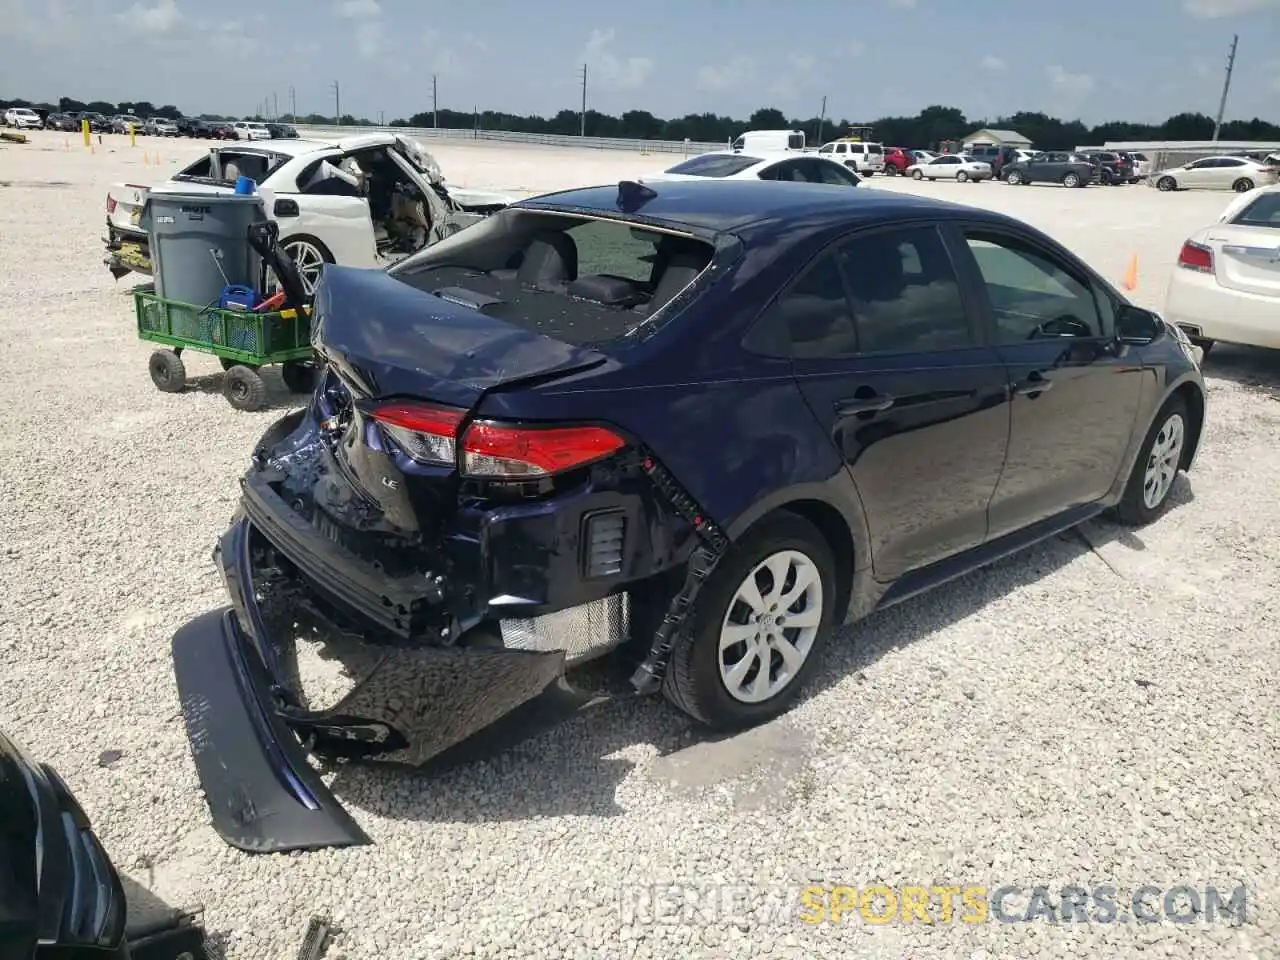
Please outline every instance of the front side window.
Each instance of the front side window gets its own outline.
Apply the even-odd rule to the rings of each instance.
[[[1016,238],[977,230],[967,230],[964,235],[983,280],[995,317],[997,343],[1010,344],[1045,338],[1102,336],[1102,322],[1093,289],[1046,253]]]

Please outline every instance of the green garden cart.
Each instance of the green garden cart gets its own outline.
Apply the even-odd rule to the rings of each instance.
[[[188,349],[218,356],[225,372],[221,393],[235,409],[250,411],[261,409],[266,404],[266,387],[258,372],[263,365],[280,364],[283,381],[292,392],[305,393],[311,391],[315,377],[314,356],[310,340],[310,308],[261,313],[208,306],[197,306],[159,298],[149,283],[133,290],[139,339],[163,345],[150,356],[149,369],[154,385],[163,392],[174,393],[183,391],[187,377],[181,353]]]

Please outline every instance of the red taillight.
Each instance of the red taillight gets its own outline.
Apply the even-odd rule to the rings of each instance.
[[[593,462],[626,446],[625,440],[605,428],[593,426],[568,426],[560,427],[524,426],[486,421],[474,421],[463,433],[459,452],[458,430],[464,417],[462,411],[415,403],[394,403],[380,406],[372,415],[408,456],[420,463],[441,466],[456,466],[461,452],[461,470],[465,475],[496,478],[527,478],[551,475]]]
[[[117,205],[117,201],[108,192],[106,203],[106,210],[108,215],[111,215],[114,211]]]
[[[1178,257],[1178,265],[1183,268],[1203,272],[1213,272],[1213,256],[1212,249],[1190,241],[1186,241],[1183,246]]]

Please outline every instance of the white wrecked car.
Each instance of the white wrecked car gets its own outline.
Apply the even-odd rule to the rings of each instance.
[[[514,201],[509,196],[448,186],[434,158],[416,141],[395,133],[371,133],[333,140],[297,139],[222,143],[165,182],[150,186],[122,182],[111,187],[107,195],[106,265],[117,279],[131,272],[151,274],[147,234],[139,225],[143,207],[150,192],[230,192],[241,175],[256,182],[270,218],[279,223],[282,247],[293,257],[309,294],[324,262],[359,267],[384,267]]]

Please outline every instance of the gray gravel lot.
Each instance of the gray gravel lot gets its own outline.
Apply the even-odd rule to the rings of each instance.
[[[0,727],[64,773],[120,866],[172,904],[205,903],[208,923],[234,959],[293,956],[312,913],[333,913],[345,929],[331,957],[881,957],[1280,956],[1280,791],[1277,786],[1280,592],[1280,355],[1220,347],[1207,363],[1210,419],[1197,467],[1168,517],[1138,533],[1096,523],[863,622],[837,641],[809,697],[782,721],[727,741],[699,743],[681,717],[659,700],[614,704],[493,760],[430,777],[346,769],[332,785],[377,845],[343,852],[252,858],[229,849],[211,832],[182,727],[167,654],[173,629],[224,599],[208,552],[228,519],[252,442],[293,400],[272,372],[273,412],[238,414],[219,396],[216,360],[190,357],[194,388],[177,397],[156,392],[145,370],[149,347],[135,340],[130,300],[100,264],[106,186],[112,181],[161,175],[116,137],[90,155],[59,134],[0,149],[0,484]],[[1246,924],[867,923],[855,911],[838,924],[805,925],[794,906],[768,917],[769,893],[808,884],[1117,886],[1248,888]],[[1138,302],[1158,308],[1182,237],[1218,214],[1229,195],[886,181],[871,185],[985,204],[1045,228],[1115,279],[1139,255]],[[463,185],[529,192],[616,179],[662,166],[661,158],[518,147],[431,144],[448,177]],[[678,911],[690,893],[647,899],[650,884],[722,889],[720,906]],[[163,172],[205,145],[162,142]],[[96,761],[109,748],[123,753],[109,768]]]

